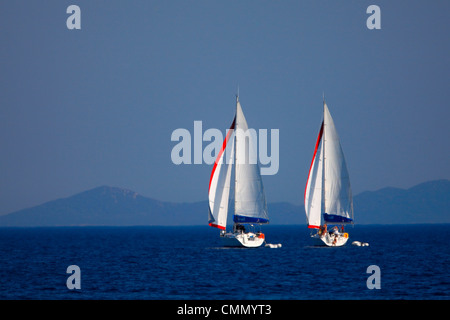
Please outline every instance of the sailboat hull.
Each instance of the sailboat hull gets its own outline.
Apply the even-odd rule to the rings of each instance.
[[[242,247],[253,248],[260,247],[264,242],[264,234],[258,233],[248,232],[250,233],[229,233],[221,234],[221,239],[225,247]]]
[[[312,235],[311,238],[312,238],[315,245],[320,246],[324,246],[337,247],[342,246],[346,244],[348,240],[348,234],[346,233],[340,233],[336,235],[334,234],[330,235],[329,233],[325,233],[327,234],[321,236],[317,234]]]

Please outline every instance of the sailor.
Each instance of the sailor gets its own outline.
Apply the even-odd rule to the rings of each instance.
[[[236,224],[236,231],[241,233],[245,233],[245,228],[244,226],[240,224]]]
[[[336,236],[340,235],[339,234],[338,227],[336,226],[334,226],[332,230],[332,233]]]
[[[321,236],[323,233],[323,226],[320,226],[318,231],[318,235]]]

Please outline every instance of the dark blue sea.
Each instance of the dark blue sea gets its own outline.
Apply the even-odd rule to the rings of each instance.
[[[357,226],[347,228],[351,238],[345,247],[336,248],[311,246],[308,229],[304,226],[263,226],[267,243],[281,243],[283,247],[274,249],[263,247],[252,249],[228,248],[221,247],[217,230],[206,226],[184,227],[69,227],[47,228],[0,228],[0,300],[14,299],[51,300],[59,299],[104,300],[108,299],[135,300],[185,300],[306,300],[365,299],[448,300],[450,296],[450,249],[448,242],[450,235],[450,225],[434,225]],[[77,265],[80,269],[80,289],[69,290],[65,284],[70,274],[66,272],[69,265]],[[372,273],[367,272],[368,266],[379,266],[378,281],[381,289],[369,289],[367,282]],[[352,246],[351,242],[356,240],[370,243],[365,247]]]

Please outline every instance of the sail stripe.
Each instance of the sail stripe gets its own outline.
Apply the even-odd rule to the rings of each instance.
[[[307,182],[305,187],[304,198],[305,200],[310,177],[312,168],[316,157],[317,151],[321,141],[323,133],[324,122],[322,122],[318,137],[315,147],[315,148],[309,171],[308,173],[308,177]]]
[[[209,223],[209,226],[217,228],[222,230],[226,230],[226,227],[211,223]]]
[[[223,153],[226,148],[228,141],[235,127],[235,125],[236,117],[235,117],[230,128],[230,129],[227,134],[226,137],[223,142],[222,147],[215,161],[210,178],[208,193],[209,193],[211,187],[211,183],[216,169],[217,165],[221,158]]]

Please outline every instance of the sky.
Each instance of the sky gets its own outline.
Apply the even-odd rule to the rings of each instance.
[[[450,178],[449,117],[450,32],[449,21],[450,1],[363,1],[238,0],[86,1],[19,1],[5,0],[0,2],[0,214],[8,213],[104,185],[130,189],[148,197],[164,201],[191,202],[206,200],[212,166],[208,164],[173,164],[171,151],[178,142],[170,140],[175,129],[183,128],[194,134],[194,121],[202,121],[202,129],[217,128],[224,133],[234,118],[236,90],[250,128],[279,130],[279,169],[276,174],[263,176],[267,201],[301,204],[315,143],[322,118],[322,100],[324,95],[341,139],[354,194],[386,187],[408,188],[425,181]],[[369,29],[365,23],[371,15],[365,11],[372,3],[380,7],[381,29]],[[81,9],[80,29],[68,29],[66,21],[73,15],[65,10],[74,3]]]

